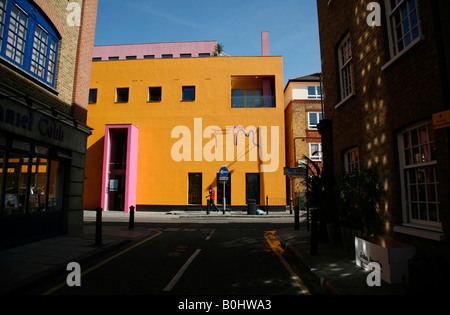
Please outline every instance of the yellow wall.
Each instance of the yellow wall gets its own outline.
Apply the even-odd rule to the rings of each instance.
[[[265,196],[282,198],[286,196],[283,169],[285,162],[284,119],[282,57],[218,57],[206,58],[135,60],[93,62],[91,88],[99,89],[97,103],[89,105],[87,125],[95,129],[88,140],[84,202],[85,209],[92,209],[100,205],[103,153],[105,124],[133,124],[139,128],[138,174],[137,183],[137,205],[188,205],[188,173],[203,173],[204,206],[209,186],[216,187],[216,174],[222,165],[227,165],[232,173],[232,205],[245,205],[245,173],[259,173],[260,166],[271,162],[250,161],[247,153],[245,161],[234,162],[238,156],[238,148],[234,145],[234,158],[230,161],[206,161],[204,156],[201,161],[194,161],[194,118],[201,118],[202,125],[201,133],[209,126],[216,126],[223,130],[227,130],[227,126],[255,126],[258,131],[262,125],[268,128],[268,142],[265,150],[271,153],[271,126],[279,126],[279,151],[277,172],[261,172],[261,204],[265,203]],[[276,108],[231,108],[231,76],[259,76],[266,75],[275,76]],[[191,161],[175,162],[172,157],[172,146],[180,140],[172,137],[172,130],[178,126],[185,126],[189,128],[192,140]],[[196,86],[196,100],[191,102],[181,102],[182,86]],[[116,88],[130,87],[129,103],[115,103]],[[162,102],[148,102],[148,87],[162,87]],[[215,143],[214,134],[202,140],[202,149],[209,143]],[[253,148],[252,140],[243,136],[242,131],[239,140],[244,140]],[[224,144],[224,158],[226,158],[226,148]],[[259,150],[256,146],[251,150]]]

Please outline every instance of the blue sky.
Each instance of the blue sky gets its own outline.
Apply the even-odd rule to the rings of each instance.
[[[224,1],[208,0],[194,0],[190,1],[172,0],[161,1],[141,0],[99,0],[95,45],[189,41],[216,40],[224,46],[224,52],[232,56],[261,56],[261,31],[269,31],[270,49],[270,55],[283,56],[284,84],[291,78],[302,76],[321,71],[320,66],[320,55],[316,0],[228,0]]]

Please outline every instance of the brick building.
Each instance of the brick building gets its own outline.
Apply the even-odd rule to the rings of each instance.
[[[418,253],[446,255],[450,253],[446,236],[450,231],[450,210],[449,129],[433,124],[433,116],[450,109],[448,75],[450,64],[450,21],[448,17],[450,6],[449,1],[411,0],[378,1],[379,6],[370,7],[366,1],[353,1],[317,0],[322,60],[326,118],[318,127],[323,137],[324,169],[333,175],[329,178],[336,182],[343,173],[352,169],[376,166],[386,192],[379,210],[382,223],[379,230],[381,234],[414,246]],[[379,17],[378,25],[371,24]]]
[[[92,130],[86,125],[92,55],[98,0],[59,1],[55,0],[0,0],[0,246],[5,247],[61,233],[74,234],[82,232],[82,207],[85,157],[87,139]]]
[[[321,121],[323,116],[322,110],[321,73],[316,73],[296,78],[289,79],[284,91],[285,103],[285,126],[286,148],[286,167],[301,167],[307,162],[304,156],[306,156],[320,166],[322,165],[322,158],[321,137],[317,129],[317,124]],[[292,178],[292,198],[304,198],[306,189],[304,178]]]

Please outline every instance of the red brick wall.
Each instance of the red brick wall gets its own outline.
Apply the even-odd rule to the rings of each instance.
[[[76,67],[74,85],[74,90],[72,104],[73,117],[81,122],[86,123],[87,117],[88,100],[90,83],[93,48],[95,37],[95,33],[97,13],[98,0],[83,0],[82,16],[76,61]]]
[[[361,167],[377,165],[380,176],[387,189],[382,216],[384,220],[384,232],[390,234],[394,225],[402,222],[401,190],[397,143],[397,134],[400,129],[421,121],[432,119],[432,114],[448,108],[443,99],[443,91],[449,87],[442,87],[436,45],[436,38],[432,17],[431,0],[418,0],[424,39],[385,69],[381,69],[390,59],[387,36],[387,23],[383,18],[381,27],[369,27],[366,22],[368,12],[366,8],[367,2],[358,0],[340,1],[333,0],[328,7],[329,0],[317,0],[318,12],[326,118],[332,120],[332,147],[326,147],[330,142],[323,139],[324,151],[332,153],[334,172],[336,180],[344,171],[343,152],[354,145],[360,148]],[[356,95],[335,109],[340,100],[339,73],[337,59],[337,48],[344,36],[349,33],[352,41],[353,60]],[[436,130],[436,141],[441,203],[441,217],[444,229],[448,231],[450,183],[448,137],[446,130]],[[448,15],[450,11],[449,1],[439,0],[440,11],[447,58],[447,68],[443,70],[448,73],[450,63],[450,38],[448,30],[450,26]]]

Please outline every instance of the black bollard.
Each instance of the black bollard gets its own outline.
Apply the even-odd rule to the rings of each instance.
[[[132,229],[134,229],[134,213],[135,208],[134,206],[130,206],[130,212],[129,227],[130,231]]]
[[[299,205],[295,205],[294,208],[295,217],[294,220],[295,221],[294,226],[295,230],[299,230],[300,228],[299,211]]]
[[[207,199],[207,215],[211,214],[210,213],[211,205],[211,199]]]
[[[102,244],[102,211],[103,211],[101,207],[98,207],[96,210],[96,228],[95,245],[97,246],[101,246]]]
[[[313,255],[318,255],[318,226],[317,209],[311,209],[311,221],[312,219],[311,226],[311,234],[310,238],[311,244],[311,250],[310,254]]]

